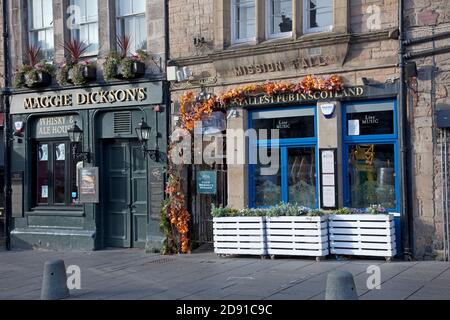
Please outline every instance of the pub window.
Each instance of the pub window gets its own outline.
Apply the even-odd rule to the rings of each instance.
[[[357,208],[364,208],[374,205],[381,205],[391,211],[399,210],[397,160],[398,156],[397,131],[395,123],[395,101],[372,101],[371,102],[351,103],[345,106],[344,140],[345,144],[344,153],[347,164],[346,168],[347,172],[345,186],[345,202],[346,206]]]
[[[304,19],[303,17],[304,25],[304,33],[309,33],[331,31],[333,24],[333,0],[304,0]]]
[[[348,106],[346,111],[347,136],[385,135],[391,135],[395,133],[394,108],[394,104],[390,102],[382,102],[375,104],[353,104]]]
[[[250,159],[256,158],[256,164],[250,164],[250,205],[254,207],[265,207],[275,205],[281,202],[288,202],[313,208],[318,207],[317,154],[317,142],[315,126],[315,108],[308,107],[304,108],[251,111],[251,127],[257,131],[264,129],[269,130],[278,130],[279,139],[260,132],[256,141],[250,141],[251,147],[249,151]]]
[[[257,111],[253,113],[252,122],[252,128],[256,130],[259,139],[265,138],[260,135],[260,129],[267,129],[267,138],[271,140],[271,129],[278,130],[279,136],[280,139],[299,138],[310,138],[315,137],[315,113],[313,109],[308,108],[306,109],[276,110],[266,111]]]
[[[255,40],[256,34],[256,21],[255,0],[232,0],[231,20],[232,30],[232,43],[240,43]]]
[[[76,185],[76,166],[70,155],[70,142],[66,140],[58,141],[36,141],[34,144],[35,181],[34,185],[35,203],[36,206],[49,206],[72,205],[76,203],[77,194]]]
[[[29,16],[29,41],[30,45],[40,48],[43,55],[46,60],[52,60],[54,55],[54,42],[53,19],[53,13],[52,0],[28,0]]]
[[[118,35],[122,36],[126,35],[130,37],[130,54],[135,53],[139,49],[145,50],[147,46],[147,28],[145,18],[146,7],[145,9],[146,1],[144,0],[116,0],[117,26]]]
[[[397,207],[395,187],[395,144],[379,144],[362,143],[358,144],[352,144],[348,146],[348,172],[350,199],[350,207],[357,208],[365,208],[371,205],[381,205],[386,208],[392,209]]]
[[[287,37],[292,35],[292,0],[266,0],[266,9],[267,19],[266,17],[267,25],[267,38],[283,37]]]
[[[98,19],[98,0],[71,0],[71,4],[74,8],[75,12],[73,12],[75,19],[75,26],[72,30],[72,39],[85,43],[88,46],[85,55],[96,55],[99,49],[99,42]]]

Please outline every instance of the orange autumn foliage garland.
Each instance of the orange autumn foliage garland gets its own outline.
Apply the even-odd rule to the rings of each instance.
[[[268,82],[261,84],[253,84],[239,87],[230,90],[218,96],[212,96],[208,99],[198,102],[193,92],[189,91],[182,95],[180,102],[180,118],[179,127],[186,129],[191,135],[194,129],[195,122],[201,121],[203,117],[211,114],[215,108],[225,109],[229,105],[235,103],[243,102],[246,97],[250,95],[263,95],[272,96],[280,94],[299,93],[304,93],[306,94],[321,91],[337,92],[342,91],[343,87],[342,79],[338,75],[333,75],[326,79],[323,79],[309,75],[302,79],[298,83],[280,82]],[[178,251],[185,253],[189,253],[189,241],[188,234],[189,228],[190,214],[186,206],[186,202],[181,183],[181,168],[171,162],[171,154],[177,141],[170,144],[168,153],[169,157],[167,186],[165,191],[167,196],[166,208],[167,212],[167,217],[178,233]]]

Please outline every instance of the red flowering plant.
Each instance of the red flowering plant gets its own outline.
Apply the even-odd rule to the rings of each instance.
[[[51,77],[53,73],[54,69],[52,64],[42,59],[42,53],[40,47],[38,46],[29,45],[26,50],[26,62],[21,67],[16,70],[15,79],[15,88],[21,88],[25,86],[30,88],[32,87],[48,85],[51,83]]]

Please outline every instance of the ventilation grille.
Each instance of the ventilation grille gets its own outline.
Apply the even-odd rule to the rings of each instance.
[[[114,113],[114,133],[119,134],[131,134],[131,112],[118,112]]]

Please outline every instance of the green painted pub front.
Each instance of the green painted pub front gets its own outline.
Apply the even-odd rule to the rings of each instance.
[[[149,251],[158,251],[162,242],[162,235],[159,230],[160,205],[164,197],[164,160],[146,155],[135,131],[143,119],[151,127],[150,138],[144,147],[149,150],[156,150],[164,156],[167,146],[167,112],[163,82],[152,82],[144,81],[126,84],[53,91],[21,91],[14,94],[11,101],[11,117],[14,126],[12,158],[12,214],[11,243],[13,248],[63,250],[96,250],[109,247],[128,248],[144,248]],[[78,158],[74,152],[68,133],[75,124],[84,132],[77,153],[86,155],[84,159]],[[80,176],[81,168],[98,168],[98,176]],[[94,195],[94,200],[83,200],[83,192]]]

